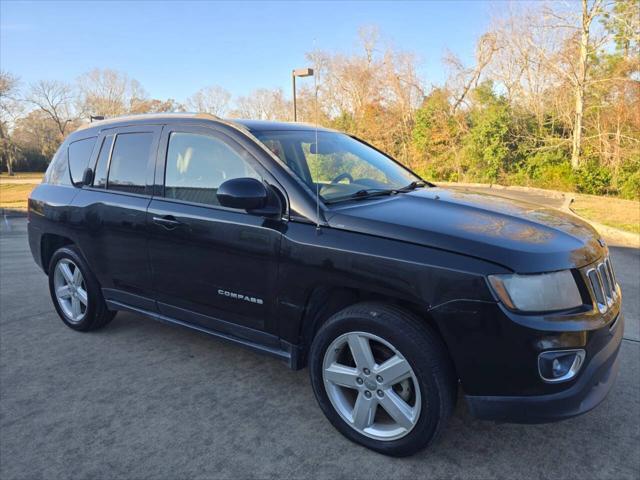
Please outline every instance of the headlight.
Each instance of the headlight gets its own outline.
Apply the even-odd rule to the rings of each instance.
[[[545,274],[523,275],[514,274],[504,275],[490,275],[488,279],[493,289],[502,302],[509,308],[522,311],[547,311],[567,309],[582,305],[583,301],[573,276],[569,270]]]

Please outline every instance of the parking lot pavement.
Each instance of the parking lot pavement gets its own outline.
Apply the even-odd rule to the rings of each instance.
[[[473,420],[461,401],[443,437],[428,450],[407,459],[392,459],[372,452],[349,442],[333,429],[317,407],[309,383],[307,370],[291,372],[284,363],[186,329],[161,324],[140,316],[120,313],[108,327],[95,333],[77,333],[65,327],[57,317],[48,296],[46,278],[33,263],[26,242],[24,220],[16,220],[12,232],[0,232],[0,478],[212,478],[312,477],[317,478],[581,478],[638,478],[640,474],[640,345],[638,335],[639,251],[611,249],[624,294],[627,328],[621,351],[621,373],[611,393],[599,407],[588,414],[561,423],[529,426],[502,424]]]

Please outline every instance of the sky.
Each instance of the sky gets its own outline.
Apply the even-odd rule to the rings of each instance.
[[[125,72],[140,83],[152,98],[183,100],[200,88],[209,85],[221,85],[235,96],[246,95],[256,88],[282,88],[288,94],[290,90],[290,75],[293,68],[306,67],[305,53],[317,49],[332,52],[352,52],[357,47],[359,27],[377,26],[382,42],[416,54],[420,65],[419,72],[426,86],[441,83],[446,75],[441,60],[447,49],[467,61],[472,61],[476,40],[486,29],[496,4],[481,0],[456,1],[296,2],[215,2],[205,1],[183,2],[166,1],[116,2],[20,2],[1,0],[0,5],[0,68],[19,77],[23,86],[40,79],[53,79],[73,82],[80,75],[94,68],[109,68]]]

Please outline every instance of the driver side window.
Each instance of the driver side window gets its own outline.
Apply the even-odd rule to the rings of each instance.
[[[248,177],[255,178],[261,180],[260,176],[242,156],[217,137],[202,134],[175,132],[170,134],[166,161],[164,197],[208,205],[219,205],[217,198],[217,190],[222,183],[230,179]]]

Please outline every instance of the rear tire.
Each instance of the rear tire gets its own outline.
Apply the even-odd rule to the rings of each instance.
[[[59,316],[68,327],[80,331],[88,331],[98,329],[109,323],[114,317],[117,312],[109,311],[102,295],[100,285],[75,246],[66,246],[59,249],[53,254],[49,266],[49,288],[52,300]]]
[[[457,389],[457,379],[445,346],[439,336],[425,321],[402,309],[389,305],[377,303],[362,303],[348,307],[334,315],[320,328],[311,345],[309,362],[311,381],[317,401],[330,422],[347,438],[368,448],[390,456],[408,456],[426,447],[436,439],[445,426],[455,404]]]

